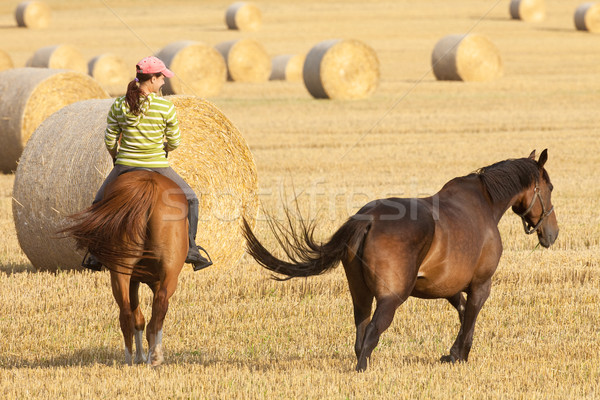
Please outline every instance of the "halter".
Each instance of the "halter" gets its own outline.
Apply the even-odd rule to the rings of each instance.
[[[524,229],[526,234],[531,234],[535,232],[539,227],[544,220],[546,218],[554,211],[554,205],[547,211],[546,210],[544,202],[540,194],[539,185],[537,180],[534,190],[534,194],[530,204],[526,210],[522,213],[517,215],[521,217]],[[542,212],[538,221],[533,227],[525,220],[525,216],[531,211],[535,203],[537,197],[541,204]]]

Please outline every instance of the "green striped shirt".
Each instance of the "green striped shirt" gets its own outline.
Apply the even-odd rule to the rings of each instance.
[[[134,115],[129,112],[129,107],[124,96],[117,98],[113,104],[107,116],[107,127],[105,133],[105,142],[107,149],[114,150],[118,145],[118,152],[115,164],[153,168],[167,167],[169,166],[164,149],[163,143],[166,137],[169,150],[173,150],[179,146],[181,140],[179,127],[174,105],[173,103],[151,92],[147,97],[140,97],[140,115]]]

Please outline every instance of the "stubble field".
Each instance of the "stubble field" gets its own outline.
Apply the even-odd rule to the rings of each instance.
[[[227,1],[47,1],[53,8],[53,24],[43,32],[16,29],[13,14],[18,0],[0,3],[0,45],[20,68],[38,47],[70,42],[89,59],[108,50],[121,56],[131,65],[175,40],[198,40],[212,45],[242,36],[258,39],[271,55],[305,52],[319,41],[335,38],[361,39],[377,52],[381,65],[381,83],[372,98],[354,101],[314,100],[301,83],[277,81],[254,84],[228,82],[219,95],[209,99],[231,119],[245,137],[257,163],[260,198],[266,210],[278,217],[295,190],[304,214],[318,219],[317,236],[326,239],[346,218],[368,201],[383,196],[426,196],[437,192],[446,181],[503,159],[527,156],[533,150],[549,149],[547,168],[554,185],[553,199],[560,228],[559,238],[551,249],[536,248],[536,238],[524,235],[519,218],[509,211],[499,224],[505,250],[493,282],[492,293],[479,316],[469,363],[453,365],[439,363],[458,333],[458,319],[447,301],[410,299],[399,308],[392,326],[384,333],[366,373],[355,373],[354,329],[350,296],[342,267],[324,276],[277,283],[247,255],[238,265],[217,265],[196,274],[186,265],[163,328],[166,364],[156,369],[145,366],[125,367],[117,307],[112,298],[108,273],[69,272],[37,273],[19,247],[11,214],[13,175],[0,175],[0,398],[414,398],[600,398],[600,158],[598,105],[600,98],[600,36],[574,31],[573,14],[580,1],[547,0],[547,19],[535,25],[509,19],[509,1],[445,0],[407,1],[257,1],[263,13],[263,29],[254,33],[227,31],[223,22]],[[436,82],[429,62],[435,42],[447,34],[475,32],[487,35],[502,53],[505,71],[502,79],[484,83]],[[270,249],[276,246],[261,213],[256,231]],[[150,290],[142,288],[144,314],[149,315]]]

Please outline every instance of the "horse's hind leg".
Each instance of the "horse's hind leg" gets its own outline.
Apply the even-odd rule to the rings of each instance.
[[[358,361],[362,349],[364,338],[366,328],[370,321],[373,300],[374,296],[366,284],[361,270],[362,262],[355,257],[351,262],[343,261],[344,268],[346,273],[353,304],[355,325],[356,326],[355,353]]]
[[[139,305],[139,290],[140,282],[136,281],[132,281],[130,284],[130,298],[131,308],[133,313],[135,333],[134,335],[135,341],[135,357],[133,361],[136,364],[141,364],[146,362],[146,358],[143,346],[143,334],[145,326],[145,320]]]
[[[125,361],[128,365],[132,365],[132,353],[134,330],[134,320],[130,302],[129,292],[130,284],[130,276],[125,274],[118,273],[111,270],[111,285],[113,294],[120,310],[119,320],[124,339],[125,347]]]
[[[377,305],[371,321],[367,326],[365,330],[364,339],[358,360],[356,370],[360,372],[366,370],[367,366],[367,361],[370,357],[372,352],[378,343],[380,336],[390,325],[395,314],[396,309],[405,301],[408,296],[399,296],[395,294],[391,294],[386,297],[377,300]]]
[[[148,358],[147,362],[153,366],[157,366],[163,363],[164,359],[162,348],[162,330],[164,319],[168,309],[169,299],[175,291],[177,284],[177,274],[173,277],[168,277],[162,282],[158,283],[152,287],[154,294],[154,298],[152,308],[152,316],[148,324],[146,333],[149,346]]]

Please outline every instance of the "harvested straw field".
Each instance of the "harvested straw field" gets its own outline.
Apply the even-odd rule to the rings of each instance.
[[[41,398],[350,398],[595,399],[600,397],[600,119],[596,110],[600,99],[598,35],[574,27],[573,16],[581,0],[546,0],[546,19],[534,24],[510,18],[509,1],[465,0],[393,1],[283,0],[258,3],[263,15],[261,30],[251,34],[271,55],[299,53],[324,40],[337,37],[360,40],[375,49],[380,65],[380,83],[370,98],[347,101],[314,99],[301,82],[269,81],[258,83],[227,81],[218,95],[209,98],[239,129],[255,158],[261,206],[276,218],[283,218],[282,203],[291,204],[295,191],[303,215],[317,218],[316,237],[326,239],[347,217],[368,201],[382,196],[428,196],[439,190],[446,181],[503,159],[527,156],[531,150],[549,148],[548,170],[554,186],[553,201],[561,231],[551,249],[536,248],[537,238],[524,235],[520,219],[509,210],[498,225],[505,246],[489,297],[478,318],[469,363],[449,365],[438,361],[448,351],[458,331],[456,312],[445,300],[408,299],[397,311],[393,323],[383,335],[366,373],[355,373],[353,308],[342,267],[320,277],[276,282],[250,258],[195,273],[186,265],[165,321],[164,367],[125,366],[117,306],[112,298],[108,274],[71,271],[55,273],[37,272],[19,247],[12,214],[14,175],[0,175],[0,374],[1,399]],[[195,40],[213,45],[242,37],[241,32],[225,29],[222,18],[231,1],[147,1],[144,8],[136,1],[51,0],[52,22],[44,31],[17,29],[13,14],[17,1],[0,2],[3,48],[19,68],[38,47],[67,42],[80,49],[86,60],[108,51],[122,57],[129,66],[176,40]],[[431,68],[431,54],[437,41],[450,33],[485,34],[497,47],[503,59],[504,76],[487,82],[437,81]],[[278,247],[260,211],[255,233],[272,249]],[[142,310],[149,318],[150,289],[142,288]]]

